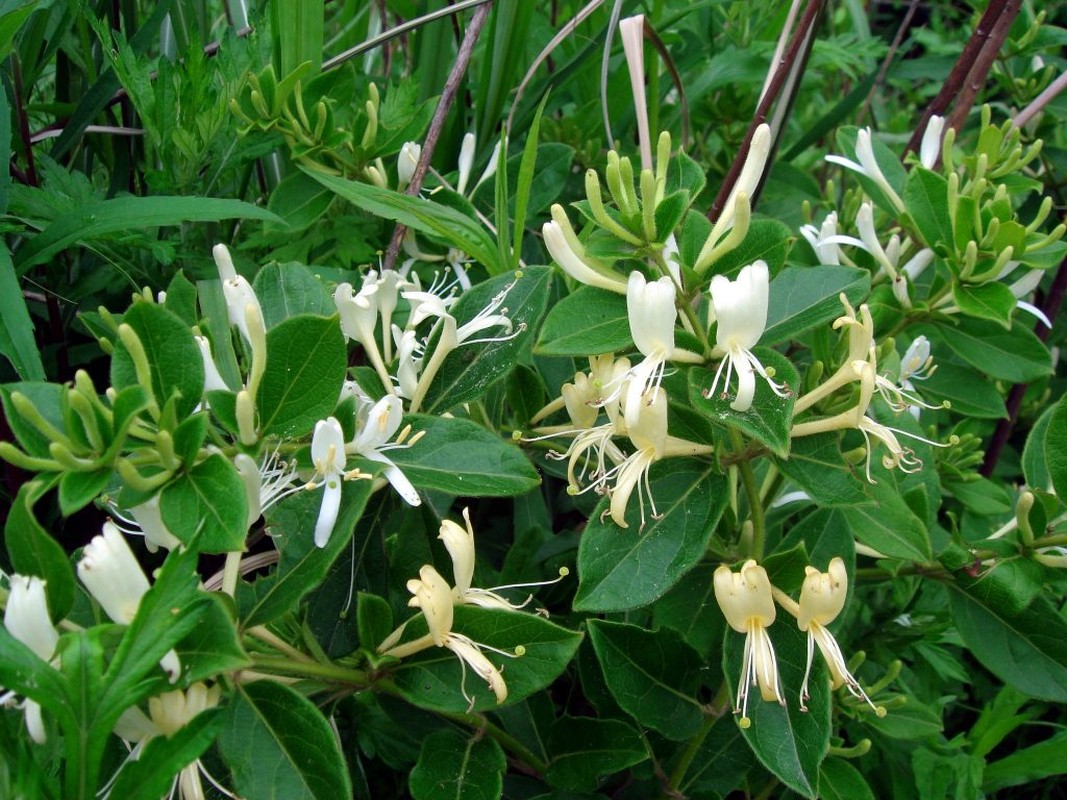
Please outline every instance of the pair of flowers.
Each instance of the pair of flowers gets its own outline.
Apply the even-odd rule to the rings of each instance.
[[[848,577],[843,560],[836,556],[830,562],[826,573],[808,565],[798,604],[772,585],[765,569],[753,560],[747,560],[736,574],[726,565],[718,567],[713,577],[713,586],[717,602],[731,628],[746,635],[742,667],[735,697],[735,713],[740,713],[739,725],[747,728],[751,724],[748,714],[748,695],[751,687],[758,686],[763,699],[785,705],[773,646],[767,629],[776,619],[775,600],[795,617],[800,630],[808,634],[806,670],[800,692],[800,709],[807,711],[806,702],[809,697],[808,685],[815,647],[819,649],[828,666],[833,688],[847,687],[852,695],[867,702],[880,717],[885,715],[885,708],[876,707],[851,673],[836,639],[826,627],[842,612],[847,594]]]

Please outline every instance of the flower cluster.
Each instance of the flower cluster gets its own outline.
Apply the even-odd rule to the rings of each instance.
[[[828,666],[833,689],[846,686],[852,695],[865,701],[880,717],[887,713],[883,707],[875,706],[849,669],[836,639],[826,626],[833,622],[843,609],[847,594],[847,572],[842,558],[836,557],[830,561],[827,573],[808,565],[798,603],[772,585],[765,569],[753,560],[746,561],[737,573],[724,564],[713,575],[713,587],[717,602],[731,628],[745,635],[742,667],[735,695],[735,713],[740,715],[739,724],[747,729],[751,723],[748,714],[749,687],[758,686],[763,700],[786,705],[781,687],[776,657],[768,629],[776,619],[775,601],[795,617],[800,630],[808,634],[806,669],[799,694],[800,710],[807,711],[808,688],[814,652],[817,646]]]

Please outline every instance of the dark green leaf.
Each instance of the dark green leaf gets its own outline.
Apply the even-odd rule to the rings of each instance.
[[[473,735],[464,735],[454,730],[443,730],[432,733],[423,740],[418,761],[409,774],[408,785],[414,800],[440,800],[446,797],[455,800],[495,800],[501,796],[503,789],[503,773],[506,767],[504,752],[492,738]]]
[[[941,363],[933,373],[919,385],[918,392],[927,403],[949,400],[953,411],[961,415],[987,419],[1007,418],[1004,400],[992,382],[986,379],[976,371],[955,364]]]
[[[334,193],[306,173],[294,172],[283,179],[272,191],[267,205],[268,209],[284,221],[280,228],[294,231],[303,231],[311,225],[323,215],[333,199]]]
[[[832,757],[824,760],[821,766],[819,784],[820,796],[825,800],[875,800],[875,796],[870,787],[859,771],[844,759]]]
[[[111,468],[105,468],[89,472],[67,472],[63,474],[59,484],[59,501],[62,512],[65,516],[70,516],[94,500],[107,486],[113,474]]]
[[[647,631],[637,626],[592,619],[589,623],[589,636],[601,665],[606,683],[616,702],[642,726],[651,728],[670,739],[685,740],[696,734],[704,721],[704,714],[694,697],[701,672],[701,658],[672,630]]]
[[[923,237],[927,246],[934,248],[940,244],[950,250],[954,250],[954,236],[948,204],[948,184],[944,177],[920,166],[914,166],[908,174],[902,198],[908,213]]]
[[[20,378],[29,381],[43,381],[45,377],[44,369],[34,335],[34,327],[6,244],[0,241],[0,353],[9,360]]]
[[[330,726],[320,710],[293,689],[273,681],[243,683],[228,708],[219,738],[220,751],[231,771],[235,791],[248,800],[334,800],[351,797],[351,784],[344,759]]]
[[[931,546],[926,526],[910,509],[895,488],[883,482],[869,486],[875,504],[851,505],[844,507],[842,511],[856,539],[884,554],[891,557],[923,562],[932,559]]]
[[[711,464],[690,458],[675,458],[654,466],[651,472],[650,487],[659,515],[641,527],[638,498],[632,496],[626,516],[630,527],[622,529],[605,516],[609,499],[602,500],[591,515],[581,538],[578,557],[579,588],[572,606],[577,610],[618,611],[641,607],[658,599],[700,560],[726,503],[727,493],[725,480]]]
[[[715,274],[733,274],[741,268],[758,260],[762,260],[768,263],[771,274],[775,274],[784,264],[793,233],[787,225],[775,219],[755,219],[750,222],[749,229],[742,243],[713,262],[711,272]]]
[[[554,723],[548,737],[548,747],[552,756],[546,776],[551,786],[578,791],[592,791],[596,789],[601,776],[614,774],[648,759],[647,749],[640,735],[633,727],[619,720],[564,716]]]
[[[1061,498],[1067,498],[1067,397],[1061,397],[1053,410],[1044,439],[1045,458],[1049,477],[1056,494]],[[1045,488],[1039,484],[1036,488]]]
[[[958,283],[953,283],[953,298],[963,313],[971,317],[991,320],[1010,330],[1012,314],[1015,308],[1016,300],[1010,289],[1005,284],[994,282],[975,286]]]
[[[839,297],[843,292],[854,306],[863,301],[870,294],[870,275],[868,271],[845,266],[822,265],[813,267],[787,267],[774,277],[770,285],[767,326],[761,340],[765,346],[793,340],[800,334],[840,317],[845,312]]]
[[[539,354],[582,356],[628,350],[633,348],[628,319],[626,300],[625,296],[595,287],[583,286],[564,298],[550,309],[544,320],[535,349]]]
[[[160,509],[164,523],[174,536],[189,545],[199,533],[198,545],[202,552],[219,553],[243,550],[248,521],[248,505],[244,484],[232,463],[223,455],[215,453],[166,486],[160,496]]]
[[[1034,334],[1016,320],[1009,331],[992,321],[969,318],[960,318],[955,326],[945,323],[938,324],[942,334],[937,339],[945,341],[954,352],[978,370],[994,378],[1023,384],[1051,373],[1051,360],[1047,348]]]
[[[316,422],[328,416],[336,406],[347,367],[347,352],[337,316],[323,317],[301,314],[278,324],[267,333],[267,361],[257,400],[262,435],[290,436],[306,434]]]
[[[707,660],[717,651],[721,643],[725,624],[725,620],[714,598],[712,582],[713,565],[698,564],[654,604],[653,621],[655,627],[666,627],[678,632],[689,646]]]
[[[992,793],[1011,786],[1016,786],[1054,776],[1067,774],[1067,732],[1060,731],[1041,742],[1011,753],[985,767],[982,786],[984,791]]]
[[[27,576],[37,576],[46,581],[46,591],[50,614],[55,621],[63,619],[73,606],[76,587],[73,572],[64,549],[38,522],[33,512],[33,506],[48,488],[48,484],[40,479],[22,484],[9,511],[4,530],[5,543],[12,566],[16,573]]]
[[[864,486],[856,476],[852,468],[843,459],[837,437],[834,433],[824,433],[795,439],[788,459],[780,460],[776,462],[783,473],[804,490],[821,506],[851,506],[870,502],[870,498]]]
[[[302,314],[308,314],[326,317],[332,316],[336,310],[334,304],[321,279],[317,277],[309,267],[296,263],[280,264],[272,263],[263,267],[256,275],[253,288],[260,302],[267,330],[290,318]]]

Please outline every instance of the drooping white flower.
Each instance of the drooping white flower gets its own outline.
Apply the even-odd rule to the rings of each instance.
[[[876,184],[898,212],[903,212],[905,207],[903,202],[884,174],[876,159],[872,143],[870,128],[863,128],[858,131],[855,150],[858,163],[842,156],[832,155],[825,156],[825,160],[837,164],[867,177]]]
[[[314,533],[314,542],[317,547],[325,547],[332,533],[339,511],[346,460],[344,436],[339,422],[333,417],[316,422],[311,445],[311,457],[316,472],[314,480],[308,484],[308,488],[315,488],[319,485],[324,485],[322,502]]]
[[[461,145],[458,161],[458,173],[456,186],[456,190],[460,195],[465,194],[467,184],[469,180],[474,159],[476,144],[476,135],[472,132],[467,132],[464,136]]]
[[[705,397],[713,396],[725,369],[724,388],[728,391],[732,373],[736,373],[738,380],[737,396],[729,405],[736,411],[743,412],[751,408],[755,392],[755,374],[762,376],[777,395],[786,396],[786,389],[775,382],[751,350],[758,342],[766,326],[769,297],[769,270],[765,262],[758,261],[741,269],[736,280],[732,281],[722,275],[714,276],[711,283],[711,303],[717,326],[716,333],[716,344],[725,354],[725,359],[720,363],[711,386],[704,393]]]
[[[817,257],[820,264],[835,265],[841,265],[841,252],[839,244],[832,239],[838,235],[838,219],[836,211],[831,211],[826,216],[819,227],[811,224],[802,225],[800,232],[811,246]]]
[[[180,546],[181,542],[168,528],[162,519],[160,504],[160,496],[157,494],[148,500],[127,510],[133,520],[144,536],[146,547],[150,552],[156,552],[161,546],[168,551]]]
[[[264,334],[265,328],[261,306],[255,293],[247,279],[237,273],[227,247],[222,244],[217,244],[213,249],[213,254],[221,281],[230,324],[237,327],[249,346],[255,349],[259,340]]]
[[[746,729],[751,724],[747,714],[749,687],[758,685],[763,700],[775,701],[784,707],[785,701],[781,691],[775,652],[766,629],[775,621],[776,614],[771,585],[765,569],[750,559],[744,563],[739,572],[735,573],[727,566],[720,566],[713,575],[713,587],[716,599],[729,625],[736,631],[745,634],[743,663],[736,692],[734,713],[741,715],[739,724]]]
[[[555,204],[551,207],[552,220],[544,225],[542,230],[545,244],[552,258],[563,270],[566,274],[583,284],[598,287],[620,294],[627,293],[627,282],[620,276],[604,266],[595,263],[587,257],[584,249],[573,230],[562,206]]]
[[[95,536],[83,550],[82,557],[77,566],[78,576],[93,597],[112,621],[124,625],[129,625],[135,617],[142,598],[149,591],[150,585],[140,565],[126,541],[114,523],[110,521],[104,523],[101,535]],[[160,665],[169,676],[171,683],[176,682],[181,672],[181,666],[177,653],[172,649],[161,660]]]
[[[668,399],[664,391],[656,391],[650,400],[646,401],[639,396],[636,417],[633,424],[627,424],[627,432],[635,451],[613,470],[608,472],[608,478],[614,474],[615,483],[611,490],[610,515],[613,521],[622,528],[628,527],[625,517],[626,508],[633,491],[637,490],[640,509],[640,524],[643,529],[646,522],[645,501],[646,495],[653,520],[659,516],[648,480],[648,473],[653,463],[663,457],[667,440]],[[626,418],[631,417],[626,407]]]
[[[421,156],[421,144],[409,141],[404,143],[401,148],[398,158],[397,168],[398,174],[398,191],[403,191],[410,183],[414,172]]]
[[[420,506],[421,500],[417,491],[400,469],[382,452],[395,447],[407,446],[400,442],[389,444],[400,426],[403,415],[402,401],[394,395],[386,395],[373,406],[367,413],[361,428],[352,442],[344,446],[344,453],[361,457],[385,465],[384,476],[405,502],[412,506]]]
[[[209,340],[205,337],[201,336],[193,336],[201,352],[205,371],[204,392],[213,391],[231,391],[219,372],[213,357]]]
[[[631,370],[624,406],[626,424],[632,427],[637,421],[643,396],[648,404],[656,399],[667,361],[675,355],[675,324],[677,317],[675,284],[665,276],[649,283],[640,272],[635,270],[630,275],[627,288],[627,310],[630,330],[635,346],[646,357]]]
[[[59,636],[51,621],[47,606],[46,582],[35,576],[24,576],[15,574],[10,576],[10,586],[4,616],[4,626],[13,637],[32,651],[37,657],[46,662],[50,662],[54,655]],[[39,704],[27,698],[22,705],[28,732],[35,743],[43,744],[47,737]]]
[[[820,650],[829,668],[833,689],[846,686],[852,695],[867,702],[882,717],[887,713],[884,708],[876,707],[851,673],[836,638],[826,628],[840,613],[844,606],[847,594],[847,573],[843,560],[837,556],[830,561],[827,572],[823,573],[811,566],[805,568],[806,576],[802,585],[797,623],[800,630],[807,633],[807,664],[800,692],[800,709],[806,710],[806,702],[809,697],[808,685],[815,647]]]
[[[337,285],[334,294],[334,303],[339,315],[342,332],[347,340],[355,340],[361,345],[368,359],[387,389],[391,389],[392,383],[378,344],[376,332],[379,313],[379,285],[377,280],[364,281],[359,293],[355,292],[353,286],[347,282]]]
[[[920,149],[920,164],[927,169],[933,169],[941,154],[943,134],[945,120],[943,116],[934,115],[929,120],[922,139]]]

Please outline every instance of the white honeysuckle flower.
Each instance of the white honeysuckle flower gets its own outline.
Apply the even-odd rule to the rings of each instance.
[[[320,484],[324,486],[322,502],[314,533],[314,544],[321,549],[328,543],[338,516],[346,461],[344,435],[339,422],[333,417],[316,422],[311,445],[311,456],[316,473],[313,481],[307,484],[308,489],[314,489]]]
[[[563,270],[569,276],[583,284],[605,289],[620,294],[625,294],[627,290],[627,282],[620,276],[606,267],[592,263],[587,258],[584,249],[573,230],[562,206],[555,204],[550,208],[553,219],[545,224],[542,229],[545,245],[551,257]]]
[[[458,174],[456,186],[456,191],[461,195],[465,194],[467,184],[469,180],[474,158],[476,146],[476,135],[472,132],[467,132],[464,136],[461,145],[458,161]]]
[[[639,14],[619,20],[618,27],[628,68],[638,127],[639,145],[642,169],[652,169],[652,148],[649,128],[647,102],[645,90],[644,39],[645,15]]]
[[[920,149],[920,163],[924,168],[932,170],[936,164],[941,155],[942,144],[945,119],[943,116],[934,115],[929,120],[922,139]]]
[[[287,461],[281,458],[279,451],[276,449],[265,454],[259,463],[246,454],[240,452],[234,456],[234,465],[245,487],[248,506],[247,528],[250,528],[268,509],[281,500],[304,489],[299,480],[295,461]]]
[[[394,324],[393,329],[393,337],[397,348],[396,391],[398,396],[409,399],[413,396],[416,390],[422,363],[421,352],[421,345],[414,330],[402,330]]]
[[[750,559],[744,563],[739,572],[735,573],[726,565],[718,567],[713,576],[713,588],[717,602],[729,625],[736,631],[745,634],[743,663],[736,692],[734,714],[740,714],[739,725],[745,729],[751,724],[747,711],[749,688],[757,685],[764,700],[775,701],[784,706],[785,700],[781,690],[775,653],[767,629],[775,620],[776,614],[771,585],[765,569]]]
[[[666,239],[661,254],[663,261],[666,265],[670,276],[676,285],[676,286],[681,287],[683,283],[681,269],[681,257],[678,243],[675,234],[671,232]]]
[[[347,340],[355,340],[361,345],[368,359],[388,391],[392,391],[392,382],[379,347],[376,334],[381,298],[390,291],[390,283],[380,283],[373,273],[364,278],[363,284],[359,292],[355,293],[352,285],[346,282],[338,285],[334,293],[334,302],[339,315],[342,332]],[[387,298],[387,302],[395,306],[395,298]]]
[[[573,383],[565,383],[561,388],[561,394],[566,409],[573,425],[578,429],[587,429],[593,427],[599,415],[598,404],[602,399],[600,388],[586,373],[576,373]]]
[[[911,380],[915,379],[922,380],[929,376],[934,370],[930,343],[925,335],[920,335],[912,341],[901,360],[900,371],[900,383],[906,388],[911,388]]]
[[[873,219],[873,205],[866,202],[861,205],[855,220],[864,249],[872,255],[883,271],[888,275],[891,280],[896,278],[897,274],[895,261],[890,258],[887,252],[880,243]]]
[[[221,281],[230,324],[237,327],[243,337],[255,351],[259,340],[265,336],[265,328],[261,306],[250,283],[242,276],[236,273],[230,254],[225,245],[219,244],[213,248],[213,254]]]
[[[420,506],[421,500],[417,491],[400,469],[393,461],[383,454],[385,450],[408,446],[401,441],[406,438],[407,431],[403,432],[399,441],[391,444],[389,442],[400,427],[403,415],[402,401],[394,395],[386,395],[367,412],[360,429],[353,441],[343,446],[343,454],[354,455],[385,465],[384,475],[386,479],[405,502],[412,506]]]
[[[463,672],[461,691],[473,710],[475,699],[467,694],[465,686],[466,667],[470,666],[487,684],[495,696],[498,705],[507,699],[507,688],[501,672],[481,651],[482,646],[467,637],[452,630],[454,615],[454,599],[452,587],[431,565],[425,565],[420,569],[419,578],[408,581],[407,587],[413,596],[409,601],[409,606],[420,608],[427,622],[428,634],[412,642],[396,645],[406,624],[402,625],[379,646],[378,650],[385,655],[402,658],[433,646],[444,647],[450,650],[459,658]],[[494,652],[510,657],[523,654],[524,648],[519,647],[513,655],[488,647]]]
[[[197,335],[194,338],[201,352],[204,364],[205,373],[204,392],[213,391],[231,391],[222,377],[213,358],[210,342],[206,337]]]
[[[614,477],[615,482],[610,491],[611,498],[609,512],[612,519],[619,527],[628,528],[625,513],[631,495],[637,489],[640,512],[640,526],[643,530],[646,523],[645,498],[647,494],[651,517],[656,520],[659,516],[648,480],[648,473],[652,465],[664,455],[667,438],[668,402],[666,392],[657,390],[648,401],[639,396],[634,422],[627,424],[627,433],[636,450],[613,470],[606,473],[605,478]],[[629,408],[624,406],[626,417],[630,419]]]
[[[178,690],[150,698],[148,702],[149,712],[147,716],[137,705],[127,709],[120,717],[113,729],[114,733],[127,742],[136,745],[130,750],[129,760],[136,760],[150,741],[161,736],[171,737],[204,711],[218,706],[221,695],[220,687],[216,684],[209,688],[203,682],[196,682],[184,691]],[[175,789],[180,800],[202,800],[205,796],[201,775],[216,789],[226,797],[236,797],[231,792],[223,787],[209,772],[201,760],[197,759],[183,768],[174,779],[168,797],[175,798]]]
[[[442,520],[438,538],[443,541],[452,561],[455,584],[452,590],[454,603],[476,605],[481,607],[513,611],[521,609],[532,601],[534,595],[529,595],[523,603],[512,603],[498,593],[499,590],[540,586],[556,582],[570,573],[565,567],[560,570],[560,577],[552,581],[502,586],[485,589],[472,587],[475,562],[475,554],[474,534],[468,508],[464,508],[462,512],[465,524],[465,528],[450,520]]]
[[[759,373],[778,396],[787,396],[787,390],[773,381],[766,369],[751,351],[763,334],[766,325],[769,296],[769,269],[765,262],[757,261],[742,268],[734,282],[722,275],[715,275],[710,283],[711,306],[716,322],[716,344],[726,355],[717,370],[711,386],[703,394],[710,398],[716,391],[725,366],[724,391],[728,391],[732,373],[737,373],[738,385],[737,397],[729,404],[732,409],[743,412],[751,408],[755,392],[755,374]]]
[[[827,572],[823,573],[811,566],[805,568],[806,576],[802,585],[797,623],[800,630],[807,633],[807,659],[805,673],[800,692],[800,710],[807,710],[806,702],[809,697],[808,685],[815,647],[820,650],[829,668],[833,690],[845,685],[852,695],[867,702],[881,718],[886,714],[885,709],[874,704],[847,667],[847,663],[835,638],[826,628],[840,613],[846,600],[848,580],[845,565],[839,556],[830,561]]]
[[[844,157],[835,155],[825,155],[825,160],[856,172],[865,176],[872,180],[892,203],[897,212],[903,212],[905,208],[903,201],[888,181],[876,160],[873,148],[870,128],[863,128],[858,131],[855,151],[859,163]]]
[[[500,154],[504,141],[499,139],[495,144],[486,166],[483,172],[469,194],[472,196],[481,185],[495,176],[498,166],[498,162]]]
[[[834,240],[838,235],[838,219],[836,211],[831,211],[826,216],[819,227],[809,224],[801,226],[800,232],[809,243],[816,255],[820,264],[835,265],[841,265],[841,251],[838,243]]]
[[[127,512],[137,527],[143,534],[147,550],[154,553],[161,547],[169,551],[179,547],[181,543],[179,539],[173,535],[162,520],[160,505],[160,495],[157,494],[143,503],[129,508]]]
[[[13,637],[32,651],[37,657],[46,662],[51,662],[60,636],[52,623],[47,607],[46,582],[35,576],[25,576],[14,574],[10,576],[9,592],[4,615],[4,626]],[[27,697],[21,704],[28,732],[32,740],[38,744],[46,743],[47,737],[40,705]],[[14,693],[0,694],[0,706],[13,699]]]
[[[421,156],[421,144],[409,141],[404,143],[401,148],[398,158],[397,168],[398,174],[398,191],[403,191],[410,183],[414,172]]]
[[[108,521],[103,524],[102,534],[94,537],[84,548],[76,569],[78,576],[93,597],[112,621],[124,625],[129,625],[135,617],[142,598],[149,590],[150,584],[134,554],[114,522]],[[181,666],[177,653],[172,649],[160,660],[160,665],[168,675],[171,683],[176,682],[181,672]]]
[[[1009,290],[1017,300],[1016,305],[1019,309],[1026,311],[1042,322],[1046,327],[1051,329],[1053,325],[1046,314],[1038,307],[1021,299],[1028,296],[1037,288],[1044,276],[1045,271],[1040,269],[1031,269],[1022,277],[1018,279],[1009,286]]]

